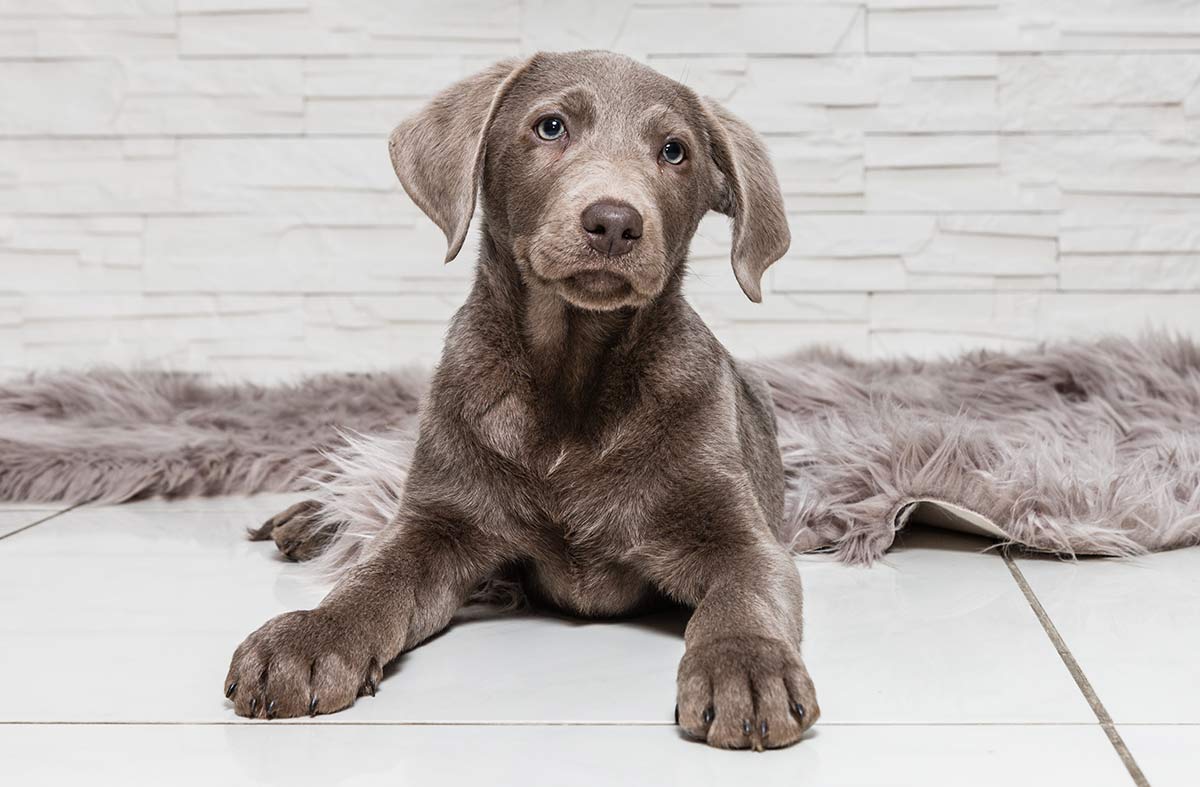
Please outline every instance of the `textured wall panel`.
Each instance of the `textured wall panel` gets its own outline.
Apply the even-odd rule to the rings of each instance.
[[[767,274],[765,303],[757,307],[740,296],[728,264],[729,228],[722,216],[706,218],[694,244],[686,292],[735,353],[771,355],[819,341],[862,355],[941,354],[969,347],[1022,347],[1050,337],[1161,327],[1200,334],[1200,0],[773,0],[719,3],[664,0],[0,0],[0,373],[91,363],[155,364],[271,379],[319,369],[384,367],[436,359],[447,322],[470,284],[476,235],[456,262],[443,266],[444,237],[403,195],[387,162],[386,137],[392,126],[448,83],[503,57],[547,49],[598,47],[621,50],[726,103],[767,136],[786,196],[794,240],[790,254]]]

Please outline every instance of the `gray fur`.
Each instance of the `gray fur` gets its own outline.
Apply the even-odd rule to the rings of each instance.
[[[784,530],[797,552],[831,547],[847,562],[871,562],[894,540],[897,513],[913,500],[943,500],[977,511],[998,524],[1013,542],[1062,554],[1128,555],[1200,544],[1200,349],[1190,340],[1153,336],[1056,343],[1019,353],[978,352],[936,362],[912,360],[857,361],[837,352],[811,349],[758,367],[772,387],[788,484]],[[146,497],[314,491],[330,524],[354,523],[327,551],[322,565],[335,574],[354,559],[360,545],[385,526],[398,508],[411,456],[417,403],[428,387],[427,375],[414,371],[369,375],[324,375],[292,386],[213,385],[199,375],[104,370],[37,375],[0,385],[0,499],[11,501],[119,502]]]

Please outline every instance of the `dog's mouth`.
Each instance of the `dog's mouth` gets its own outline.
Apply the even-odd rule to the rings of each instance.
[[[635,290],[628,279],[616,273],[603,270],[583,270],[556,280],[561,295],[570,302],[581,307],[594,310],[609,310],[628,305],[637,299]]]
[[[629,282],[619,275],[606,271],[591,270],[578,273],[565,279],[566,285],[591,295],[601,297],[611,297],[627,293],[631,288]]]

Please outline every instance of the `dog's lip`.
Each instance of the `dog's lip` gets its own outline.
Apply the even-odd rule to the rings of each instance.
[[[595,296],[609,296],[618,294],[630,287],[628,280],[624,277],[611,271],[603,270],[583,270],[566,277],[564,281],[574,288]]]

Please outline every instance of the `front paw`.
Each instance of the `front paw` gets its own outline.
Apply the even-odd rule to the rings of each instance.
[[[287,613],[273,618],[244,640],[235,651],[225,683],[225,695],[233,700],[235,711],[239,716],[265,718],[290,717],[335,712],[353,704],[357,696],[374,693],[382,675],[380,661],[359,635],[335,615],[319,609]]]
[[[820,712],[812,682],[795,647],[779,640],[756,636],[733,636],[711,640],[688,648],[680,664],[677,683],[679,724],[688,735],[720,748],[747,749],[777,748],[794,744],[819,718]]]

